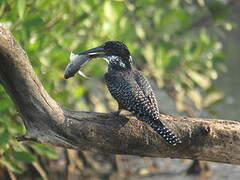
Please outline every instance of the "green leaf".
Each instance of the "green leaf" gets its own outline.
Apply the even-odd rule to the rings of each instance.
[[[46,145],[40,144],[33,144],[31,147],[39,154],[44,156],[50,159],[58,159],[58,154],[56,152]]]
[[[84,94],[85,90],[85,88],[81,86],[79,87],[77,87],[74,91],[74,95],[73,93],[74,97],[78,98],[82,96]]]
[[[17,160],[25,162],[30,163],[37,160],[36,156],[35,156],[29,152],[23,151],[19,151],[21,152],[13,152],[11,153],[13,157]]]
[[[199,91],[195,89],[188,91],[187,94],[195,104],[195,106],[199,109],[203,108],[202,107],[202,97]]]
[[[2,149],[8,142],[10,138],[10,135],[8,131],[6,130],[3,131],[5,132],[0,133],[0,149]]]
[[[154,52],[154,48],[152,44],[148,43],[147,43],[143,49],[143,54],[146,60],[150,63],[152,63],[153,62],[155,53]]]
[[[213,105],[217,102],[223,99],[223,97],[224,97],[222,93],[217,91],[215,91],[208,93],[208,94],[204,100],[203,104],[205,108],[209,107],[209,106]]]
[[[25,27],[26,29],[30,28],[34,28],[32,29],[36,28],[44,23],[41,17],[37,15],[33,15],[35,16],[30,16],[30,17],[26,19],[25,23]]]
[[[190,78],[201,87],[204,89],[206,89],[210,87],[211,85],[210,79],[205,75],[203,74],[201,74],[195,71],[188,69],[190,70],[186,71]]]
[[[3,158],[0,159],[0,164],[4,165],[5,166],[12,171],[18,174],[21,174],[23,170],[22,169],[17,163],[12,161],[11,159],[3,157]]]
[[[18,14],[21,20],[22,19],[23,19],[25,9],[26,5],[26,1],[24,0],[18,0],[18,5],[17,3],[18,10]]]

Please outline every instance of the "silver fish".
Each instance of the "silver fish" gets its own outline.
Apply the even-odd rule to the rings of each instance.
[[[91,59],[88,55],[81,55],[75,54],[71,52],[70,57],[70,62],[65,69],[64,74],[64,78],[67,79],[74,76],[77,72],[82,76],[86,78],[88,78],[81,70],[80,72],[80,68]]]

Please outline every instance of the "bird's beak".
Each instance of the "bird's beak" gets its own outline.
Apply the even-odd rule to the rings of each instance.
[[[93,48],[82,52],[77,55],[87,55],[91,57],[92,58],[99,58],[104,57],[105,53],[103,46],[100,46]]]

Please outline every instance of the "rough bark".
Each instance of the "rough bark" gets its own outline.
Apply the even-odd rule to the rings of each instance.
[[[123,116],[116,116],[112,114],[91,112],[73,111],[62,107],[53,100],[44,89],[34,72],[26,54],[7,29],[0,22],[0,79],[2,84],[14,102],[22,118],[27,130],[26,134],[18,139],[23,141],[28,140],[52,144],[58,146],[88,151],[96,150],[107,153],[122,154],[127,154],[143,156],[156,157],[182,158],[221,162],[236,164],[240,164],[240,123],[235,121],[225,120],[202,119],[174,116],[161,115],[161,119],[166,125],[181,138],[183,143],[174,147],[165,143],[163,139],[142,122],[133,117]]]

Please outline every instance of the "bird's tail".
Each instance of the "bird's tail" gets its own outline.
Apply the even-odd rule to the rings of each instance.
[[[146,121],[151,127],[156,132],[168,143],[174,146],[179,143],[181,143],[181,140],[175,135],[166,127],[159,121],[154,120],[152,121]]]

